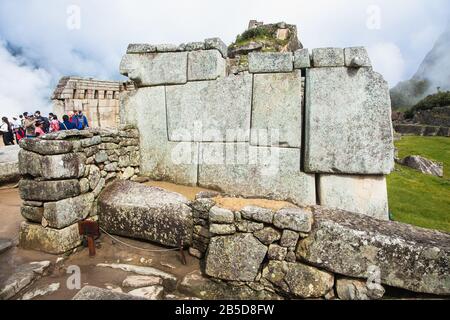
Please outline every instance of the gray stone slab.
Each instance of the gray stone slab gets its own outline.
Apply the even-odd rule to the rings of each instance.
[[[346,48],[344,49],[345,59],[345,66],[354,68],[365,67],[371,67],[371,62],[369,56],[365,47],[352,47],[350,48]]]
[[[148,53],[152,53],[156,52],[156,48],[157,49],[155,45],[147,44],[129,44],[127,50],[127,54],[135,54]]]
[[[268,198],[278,200],[287,200],[300,205],[312,205],[316,203],[315,188],[315,176],[300,172],[300,149],[294,149],[255,147],[249,146],[245,143],[230,144],[210,143],[203,143],[200,147],[199,185],[207,188],[220,190],[229,193],[243,196]]]
[[[124,293],[114,292],[110,290],[100,288],[91,286],[85,286],[71,299],[74,300],[98,301],[104,300],[108,301],[123,300],[148,300],[144,298]]]
[[[167,53],[132,54],[126,54],[123,58],[120,65],[120,73],[129,77],[129,79],[133,81],[137,87],[154,86],[166,84],[182,84],[187,82],[187,52],[169,52]]]
[[[297,258],[334,273],[354,278],[375,279],[378,269],[382,284],[412,291],[442,295],[450,295],[450,234],[414,227],[409,225],[395,222],[382,221],[365,216],[339,210],[322,207],[315,207],[314,212],[314,223],[311,235],[298,243],[297,250]]]
[[[263,146],[275,146],[301,148],[302,130],[302,107],[304,99],[303,88],[304,79],[301,76],[301,71],[290,73],[256,74],[254,78],[251,142],[252,145]]]
[[[345,68],[315,68],[307,70],[305,120],[305,168],[306,172],[327,173],[368,174],[388,174],[394,169],[394,157],[393,132],[391,118],[391,105],[388,85],[381,75],[368,68],[353,69]]]
[[[188,81],[205,80],[214,80],[220,77],[224,77],[226,73],[226,61],[218,50],[201,50],[197,51],[189,52],[188,57]]]
[[[227,58],[228,54],[228,46],[219,38],[207,38],[209,39],[205,39],[205,49],[217,49],[221,53],[223,58]]]
[[[141,239],[158,243],[166,246],[177,247],[182,243],[186,246],[192,244],[193,222],[192,211],[188,204],[188,200],[181,195],[158,188],[149,187],[141,184],[127,181],[117,181],[107,187],[101,194],[98,201],[98,211],[100,224],[107,232],[126,237]]]
[[[48,226],[52,228],[61,229],[85,219],[92,213],[94,206],[94,194],[88,193],[77,197],[65,199],[57,202],[48,202],[44,204],[44,210],[43,215],[48,222]]]
[[[41,154],[42,155],[52,155],[63,154],[71,152],[73,149],[74,144],[70,141],[58,140],[52,140],[30,139],[22,139],[20,142],[20,147],[26,150]]]
[[[249,66],[249,73],[262,73],[285,72],[291,72],[293,69],[293,56],[291,52],[282,53],[278,52],[264,52],[266,53],[258,52],[252,52],[248,54]]]
[[[212,81],[190,82],[182,86],[171,86],[166,88],[169,141],[182,141],[186,142],[197,141],[236,141],[235,135],[239,136],[237,141],[249,141],[252,92],[252,75],[240,75],[238,76],[231,76]],[[227,138],[227,132],[232,134]]]
[[[153,87],[149,88],[142,88],[132,94],[126,95],[122,95],[121,108],[121,118],[124,123],[133,124],[137,125],[140,135],[140,147],[141,159],[140,174],[156,180],[165,180],[188,185],[196,185],[197,181],[198,144],[194,143],[182,143],[168,142],[166,119],[165,92],[164,87]]]
[[[306,49],[300,49],[294,52],[294,68],[297,69],[310,68],[311,66],[311,60],[309,52],[309,50],[305,48]]]
[[[319,189],[318,191],[321,205],[326,207],[335,208],[366,215],[383,220],[389,220],[389,216],[387,190],[386,178],[383,176],[365,176],[343,175],[320,175],[319,182]]]
[[[32,206],[22,205],[21,208],[21,213],[22,217],[23,217],[29,221],[39,223],[43,222],[42,221],[44,209],[43,207],[36,207]]]
[[[317,48],[312,50],[312,62],[314,67],[341,67],[345,65],[345,61],[344,50],[341,48]]]
[[[79,181],[74,179],[70,180],[65,180],[43,181],[32,180],[22,179],[19,183],[19,189],[20,195],[23,200],[34,201],[57,201],[79,195],[81,191]]]

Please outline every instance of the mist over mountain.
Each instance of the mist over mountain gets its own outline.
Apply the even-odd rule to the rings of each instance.
[[[419,101],[428,95],[436,93],[438,86],[441,91],[450,90],[450,24],[436,42],[432,50],[428,53],[415,74],[410,80],[401,82],[394,87],[391,91],[392,104],[394,109],[402,107],[409,107],[414,105]]]

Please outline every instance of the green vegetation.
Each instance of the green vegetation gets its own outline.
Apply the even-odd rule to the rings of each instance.
[[[427,96],[427,97],[420,101],[411,109],[405,113],[405,117],[407,118],[411,118],[413,117],[415,112],[423,110],[429,110],[438,107],[450,106],[450,91],[445,91],[447,92],[439,92],[435,94]]]
[[[278,46],[283,47],[289,43],[289,39],[281,40],[276,38],[277,26],[275,25],[264,25],[251,29],[247,30],[241,34],[236,37],[236,41],[229,48],[235,48],[244,46],[252,42],[261,43],[263,46],[262,52],[276,52]]]
[[[397,164],[396,169],[388,178],[388,191],[390,211],[394,220],[422,227],[450,232],[450,146],[450,139],[445,137],[421,137],[411,136],[409,137],[403,137],[401,141],[396,142],[396,146],[399,150],[399,157],[402,158],[411,155],[419,155],[437,161],[444,163],[444,179],[423,174],[417,171]]]

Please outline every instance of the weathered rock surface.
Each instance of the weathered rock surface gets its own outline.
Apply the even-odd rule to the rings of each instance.
[[[18,155],[20,150],[20,146],[14,145],[16,146],[8,146],[0,148],[0,184],[6,183],[15,182],[19,181],[20,177],[18,161]]]
[[[20,195],[23,200],[36,201],[57,201],[68,198],[77,196],[81,193],[80,185],[78,180],[65,180],[43,181],[32,180],[22,179],[19,183],[19,187]]]
[[[315,68],[306,70],[306,92],[305,171],[319,173],[372,174],[389,174],[394,168],[394,155],[393,136],[389,90],[387,83],[380,74],[374,72],[369,68],[352,69],[344,68]]]
[[[207,50],[214,49],[219,50],[219,51],[224,59],[226,59],[228,55],[228,46],[219,38],[208,38],[210,39],[205,39],[205,49]]]
[[[338,278],[336,281],[336,291],[339,299],[344,300],[378,300],[382,298],[386,290],[380,285],[369,283],[369,284],[365,281],[356,279]]]
[[[317,48],[312,50],[312,58],[313,66],[317,68],[318,67],[339,67],[344,66],[345,61],[344,54],[344,50],[341,48]]]
[[[34,298],[47,295],[57,291],[60,287],[60,283],[52,283],[52,284],[37,288],[31,291],[26,293],[22,296],[21,300],[31,300]]]
[[[95,287],[91,286],[84,286],[71,300],[85,300],[89,301],[102,300],[147,300],[141,297],[135,296],[128,294],[116,292],[109,290]]]
[[[219,190],[229,193],[246,197],[252,197],[256,196],[278,200],[286,200],[301,205],[312,205],[316,204],[315,189],[315,176],[300,172],[300,150],[292,148],[270,148],[249,146],[245,143],[227,144],[214,143],[216,144],[202,143],[200,149],[199,185],[206,188]]]
[[[226,60],[222,58],[221,53],[217,50],[203,50],[197,51],[189,52],[188,57],[188,81],[205,80],[214,80],[220,77],[224,77],[226,73]]]
[[[230,224],[234,222],[234,213],[230,210],[215,206],[216,207],[212,207],[210,211],[209,216],[210,223],[226,224]]]
[[[72,130],[59,131],[57,132],[49,133],[40,137],[40,139],[45,140],[62,140],[76,138],[91,138],[95,135],[89,130],[80,130],[74,129]]]
[[[128,293],[129,294],[133,296],[140,297],[150,300],[161,300],[164,296],[164,288],[161,286],[153,285],[155,286],[150,286],[133,290]]]
[[[44,274],[50,265],[50,261],[44,261],[40,262],[34,262],[20,266],[16,269],[14,274],[8,278],[1,284],[0,289],[0,300],[7,300],[13,297],[19,293],[25,288],[33,283],[37,279]]]
[[[298,246],[297,253],[298,258],[335,273],[355,278],[368,278],[372,268],[378,268],[381,272],[381,283],[391,286],[406,289],[411,291],[441,295],[450,295],[450,235],[440,232],[413,227],[405,224],[378,220],[362,215],[320,207],[315,207],[314,212],[315,222],[310,237],[301,241]]]
[[[61,229],[71,225],[72,224],[85,219],[92,213],[94,205],[94,197],[93,193],[87,193],[77,197],[65,199],[57,202],[48,202],[44,204],[44,208],[43,215],[51,228]]]
[[[371,67],[371,62],[368,54],[366,48],[362,47],[352,47],[350,48],[346,48],[344,49],[345,59],[345,65],[348,67],[356,68],[365,67]]]
[[[336,208],[366,215],[383,220],[389,220],[388,200],[386,178],[383,176],[366,176],[344,175],[320,175],[319,180],[319,194],[320,204],[325,207]]]
[[[238,76],[230,76],[214,81],[206,81],[190,82],[183,86],[172,86],[166,88],[167,104],[167,120],[169,140],[190,142],[195,141],[217,142],[230,141],[234,142],[236,137],[227,137],[227,130],[235,130],[242,131],[242,137],[237,137],[239,141],[248,141],[249,137],[252,94],[252,75],[240,75]]]
[[[126,181],[116,181],[105,189],[100,196],[98,202],[100,225],[107,231],[113,234],[156,242],[163,245],[177,247],[181,244],[188,245],[192,244],[193,221],[191,208],[188,205],[188,200],[179,194],[166,191],[159,188],[148,187],[140,184]]]
[[[293,56],[291,52],[280,53],[278,52],[267,52],[263,53],[259,52],[252,52],[248,54],[249,68],[250,73],[261,73],[284,72],[291,72],[293,69]]]
[[[263,245],[251,234],[237,234],[229,236],[214,237],[211,241],[206,259],[206,274],[213,277],[225,280],[240,281],[254,281],[256,277],[262,262],[267,252],[267,247]]]
[[[252,113],[252,124],[251,141],[252,145],[265,146],[276,146],[297,148],[301,148],[302,130],[302,122],[303,88],[304,77],[303,79],[299,70],[295,72],[282,74],[255,74],[254,79]]]
[[[47,140],[35,139],[22,139],[20,142],[20,147],[25,150],[37,153],[43,155],[52,155],[65,154],[71,152],[73,149],[73,143],[70,141]]]
[[[306,233],[310,232],[312,227],[313,219],[312,211],[308,208],[285,208],[278,211],[274,216],[274,220],[273,222],[275,226],[281,229],[288,229],[294,231]]]
[[[311,60],[309,52],[309,50],[305,48],[306,49],[300,49],[294,52],[294,68],[297,69],[310,68],[311,66]]]
[[[245,285],[239,286],[234,286],[220,281],[214,280],[214,281],[202,275],[198,270],[184,277],[178,288],[179,291],[189,296],[193,296],[205,300],[283,300],[280,296],[275,293],[264,290],[257,291],[252,289]]]
[[[241,213],[244,218],[252,220],[269,224],[273,224],[274,211],[264,208],[252,206],[249,206],[242,208]]]
[[[143,55],[127,54],[123,57],[120,66],[120,72],[121,74],[129,77],[138,87],[162,85],[165,84],[183,84],[187,82],[187,52],[170,52],[168,53],[151,53]]]
[[[325,296],[334,287],[334,278],[333,274],[320,270],[316,268],[299,263],[293,263],[277,261],[270,261],[263,271],[263,277],[285,292],[299,298],[317,298]]]
[[[420,156],[408,156],[400,161],[401,164],[409,167],[419,171],[425,174],[431,175],[439,177],[444,177],[444,171],[443,164],[425,158]]]
[[[210,233],[216,235],[230,235],[235,233],[236,232],[236,228],[234,225],[222,224],[211,224],[210,227]]]
[[[124,287],[135,288],[139,288],[158,285],[162,285],[164,280],[160,277],[152,276],[129,276],[123,281],[122,286]]]
[[[129,44],[127,50],[127,54],[132,54],[149,53],[153,53],[157,50],[155,45],[147,44]]]
[[[32,222],[41,223],[43,216],[44,212],[44,208],[42,207],[35,207],[23,205],[21,207],[21,215],[27,220]]]
[[[45,228],[41,225],[24,222],[20,225],[19,240],[19,245],[21,248],[46,252],[52,254],[61,254],[73,249],[81,244],[81,237],[79,234],[78,225],[75,224],[60,230],[49,228]]]
[[[264,244],[269,245],[281,239],[281,233],[277,230],[271,227],[268,227],[254,233],[254,236]]]

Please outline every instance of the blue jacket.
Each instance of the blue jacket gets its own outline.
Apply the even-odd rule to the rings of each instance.
[[[78,115],[77,115],[72,118],[73,125],[74,124],[76,129],[82,130],[89,127],[87,119],[85,115],[82,115],[81,117]]]
[[[65,121],[61,123],[60,124],[60,129],[61,131],[68,130],[76,129],[76,125],[73,123],[69,121]]]

